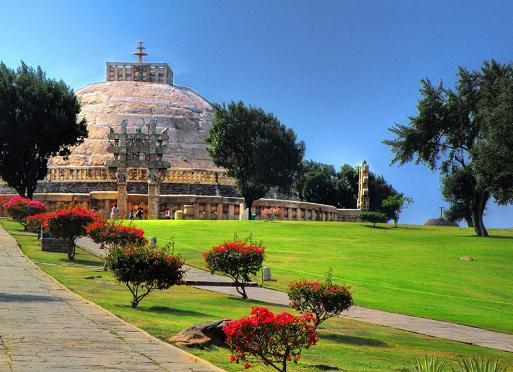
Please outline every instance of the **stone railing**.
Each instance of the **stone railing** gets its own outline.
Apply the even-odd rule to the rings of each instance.
[[[234,185],[234,180],[226,175],[226,171],[222,170],[208,169],[171,168],[167,170],[163,183],[215,184],[226,185]],[[49,168],[48,173],[44,180],[48,182],[114,182],[109,173],[107,168],[102,166],[89,167],[53,167]],[[147,181],[147,170],[140,168],[128,168],[128,182],[143,182]]]

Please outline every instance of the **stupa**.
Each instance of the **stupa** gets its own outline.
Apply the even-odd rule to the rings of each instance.
[[[109,171],[106,163],[114,157],[108,150],[110,131],[119,132],[123,122],[127,133],[133,133],[150,122],[156,122],[156,133],[167,133],[169,138],[162,159],[170,164],[161,181],[156,206],[157,212],[149,215],[163,216],[165,211],[170,211],[171,215],[194,219],[238,219],[240,215],[249,216],[244,211],[243,199],[236,194],[234,180],[227,176],[226,171],[215,166],[208,153],[205,139],[210,129],[213,116],[213,105],[193,89],[175,85],[173,71],[167,63],[148,62],[144,44],[139,42],[136,49],[137,62],[107,62],[105,82],[89,84],[75,92],[82,106],[80,116],[86,119],[89,135],[83,143],[75,147],[68,158],[54,157],[49,160],[49,170],[46,178],[38,183],[35,198],[46,201],[52,209],[76,206],[104,211],[106,215],[119,200],[117,182]],[[368,207],[368,191],[366,183],[368,168],[365,162],[360,176],[359,205],[355,210],[339,210],[332,206],[290,200],[262,199],[255,202],[252,213],[258,214],[262,208],[279,207],[282,211],[279,219],[298,220],[349,221],[356,220],[358,211]],[[144,168],[129,168],[126,174],[126,211],[142,208],[148,212],[148,170]],[[0,195],[15,192],[0,181]]]

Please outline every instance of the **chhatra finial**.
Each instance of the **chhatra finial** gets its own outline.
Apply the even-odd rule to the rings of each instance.
[[[138,60],[139,63],[143,63],[143,56],[147,56],[149,54],[142,51],[147,48],[144,47],[144,43],[143,41],[139,41],[138,40],[136,49],[139,51],[132,54],[138,56],[139,59]]]

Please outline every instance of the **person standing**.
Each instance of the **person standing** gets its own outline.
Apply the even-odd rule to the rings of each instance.
[[[129,219],[132,220],[134,219],[134,213],[133,209],[130,209],[129,215]]]
[[[136,220],[142,220],[143,218],[143,211],[142,207],[139,207],[137,211],[135,216],[136,218]]]
[[[119,210],[117,206],[118,205],[114,205],[111,210],[110,219],[115,220],[118,218]]]

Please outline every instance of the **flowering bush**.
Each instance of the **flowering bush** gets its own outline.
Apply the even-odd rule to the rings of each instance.
[[[290,284],[288,288],[288,295],[291,302],[291,307],[305,314],[313,314],[316,328],[323,322],[328,319],[339,315],[353,305],[353,299],[348,287],[331,283],[331,271],[324,282],[314,281],[297,281]]]
[[[74,209],[63,210],[47,213],[43,213],[28,217],[28,220],[37,220],[41,222],[43,228],[48,231],[53,237],[58,238],[67,239],[69,243],[68,246],[68,256],[69,260],[73,261],[75,256],[75,238],[86,235],[86,227],[98,219],[98,215],[96,213],[80,208],[72,208]]]
[[[132,295],[132,299],[131,304],[132,308],[136,308],[142,299],[155,289],[163,290],[169,288],[174,285],[182,285],[185,272],[183,268],[184,263],[179,257],[168,254],[165,250],[154,247],[147,246],[131,247],[121,247],[117,246],[111,249],[107,258],[107,265],[112,270],[118,281],[124,283],[129,289]]]
[[[4,195],[0,196],[0,217],[3,217],[5,212],[5,209],[4,204],[12,198],[12,196],[10,195]]]
[[[27,227],[27,217],[37,214],[42,213],[47,209],[44,203],[36,200],[33,200],[17,195],[11,198],[7,201],[3,203],[3,206],[11,218],[16,221],[23,225],[26,230]]]
[[[245,287],[250,280],[250,275],[256,275],[258,271],[262,266],[265,256],[265,249],[260,245],[254,245],[248,242],[239,240],[225,242],[225,243],[219,246],[214,247],[209,251],[203,253],[206,264],[211,273],[219,272],[232,278],[234,282],[237,292],[242,295],[243,300],[247,298]]]
[[[99,219],[86,227],[87,235],[96,243],[101,244],[102,247],[106,246],[110,248],[118,246],[125,246],[129,245],[136,246],[140,246],[146,244],[146,240],[144,237],[144,230],[128,226],[124,226],[117,222],[106,221],[103,219]]]
[[[231,351],[231,362],[245,362],[245,368],[249,368],[251,360],[261,360],[265,365],[281,371],[287,371],[287,362],[292,361],[296,363],[300,360],[302,349],[315,345],[318,339],[315,328],[311,323],[313,319],[310,315],[295,316],[287,312],[280,313],[276,315],[267,309],[255,307],[251,312],[251,316],[227,322],[223,329],[227,336],[227,344]]]
[[[281,208],[277,207],[272,207],[270,208],[263,208],[261,211],[261,218],[267,220],[272,220],[276,218],[279,218],[281,214]]]

